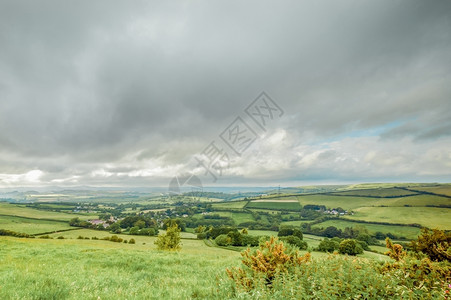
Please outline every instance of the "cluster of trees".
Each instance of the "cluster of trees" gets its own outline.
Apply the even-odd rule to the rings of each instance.
[[[331,239],[325,238],[323,239],[315,250],[319,251],[332,253],[336,251],[342,254],[355,255],[363,253],[363,250],[370,250],[367,244],[361,241],[354,239],[342,239],[335,237]]]
[[[260,237],[259,236],[255,236],[249,235],[246,229],[244,229],[240,232],[236,229],[230,231],[226,234],[222,234],[218,235],[215,239],[215,243],[219,246],[231,246],[229,245],[236,246],[258,246],[260,241]]]
[[[301,230],[292,226],[281,226],[279,229],[278,236],[280,240],[284,242],[295,246],[299,248],[304,250],[307,249],[308,245],[303,239],[303,235]]]
[[[343,230],[339,229],[334,226],[329,226],[325,228],[319,227],[312,227],[312,223],[302,223],[302,231],[306,233],[325,237],[330,238],[336,237],[344,239],[354,239],[365,242],[369,245],[378,245],[381,243],[377,240],[383,240],[387,237],[394,239],[405,239],[404,237],[400,237],[390,233],[386,233],[378,232],[371,234],[364,226],[360,225],[353,227],[347,227]]]

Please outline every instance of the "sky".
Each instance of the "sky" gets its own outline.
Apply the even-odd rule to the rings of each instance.
[[[213,185],[295,186],[311,184],[370,182],[451,182],[451,1],[384,0],[378,1],[114,1],[28,1],[2,0],[0,4],[0,187],[51,186],[167,186],[171,179],[195,175],[204,186]],[[242,149],[235,153],[238,142]]]

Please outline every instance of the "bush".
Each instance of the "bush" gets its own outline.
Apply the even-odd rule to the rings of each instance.
[[[230,246],[232,243],[232,238],[225,234],[221,234],[215,238],[215,243],[219,246]]]
[[[354,256],[358,254],[362,254],[363,252],[363,250],[360,244],[356,240],[352,239],[344,239],[339,245],[339,253],[344,254],[352,255]]]
[[[28,235],[30,234],[15,232],[10,230],[0,229],[0,236],[10,236],[22,238],[34,238],[34,236]]]
[[[333,240],[327,239],[329,238],[324,238],[320,243],[316,249],[317,250],[323,252],[327,252],[331,253],[338,250],[339,248],[339,242]]]
[[[273,282],[279,277],[288,274],[294,273],[297,268],[310,260],[310,254],[308,253],[303,256],[300,255],[298,251],[288,248],[281,242],[277,238],[271,237],[271,239],[263,244],[261,244],[258,250],[251,252],[250,248],[243,252],[242,253],[242,262],[244,266],[230,269],[226,269],[228,276],[234,281],[238,288],[250,291],[263,282],[267,286],[272,286]]]
[[[135,244],[136,243],[134,239],[133,238],[129,240],[129,244]]]
[[[412,241],[411,245],[414,251],[423,253],[427,255],[431,260],[436,261],[451,261],[451,232],[447,232],[440,230],[436,229],[430,230],[426,228],[422,228],[420,236],[419,234],[417,241]]]
[[[253,236],[246,234],[244,235],[242,235],[242,246],[249,246],[254,247],[259,245],[259,237],[257,236]]]
[[[64,239],[64,236],[58,236],[57,239]]]
[[[181,231],[177,224],[178,223],[172,223],[167,229],[166,233],[163,235],[158,236],[157,240],[154,242],[158,249],[161,250],[173,250],[175,251],[180,250],[180,244],[181,240],[180,235],[180,231]]]
[[[197,239],[202,239],[200,240],[206,239],[207,235],[205,232],[201,232],[197,234]]]

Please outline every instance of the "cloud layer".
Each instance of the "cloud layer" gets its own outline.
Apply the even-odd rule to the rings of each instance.
[[[267,91],[286,113],[240,157],[236,157],[216,184],[301,184],[305,182],[390,181],[451,181],[451,5],[449,1],[406,1],[288,1],[281,4],[267,1],[175,2],[80,1],[70,4],[59,1],[3,1],[0,5],[0,159],[0,186],[81,185],[147,186],[166,185],[172,176],[196,169],[193,159],[231,123],[262,90]]]

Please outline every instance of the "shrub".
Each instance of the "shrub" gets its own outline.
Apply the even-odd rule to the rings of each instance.
[[[316,250],[323,252],[329,252],[331,253],[339,249],[339,242],[333,240],[327,239],[329,238],[324,238],[319,244]]]
[[[412,249],[416,252],[421,252],[427,255],[431,260],[436,261],[451,261],[451,232],[447,232],[440,230],[436,229],[430,230],[426,228],[422,228],[420,236],[419,234],[417,241],[411,241]]]
[[[54,239],[48,235],[44,235],[39,237],[41,239]]]
[[[201,232],[197,234],[197,239],[202,239],[200,240],[206,239],[207,235],[205,232]]]
[[[64,239],[64,236],[58,236],[57,239]]]
[[[136,243],[134,239],[133,238],[129,240],[129,244],[135,244]]]
[[[352,255],[354,256],[358,254],[362,254],[363,252],[363,250],[361,246],[356,240],[352,239],[344,239],[339,245],[339,249],[338,247],[339,253],[344,254]]]
[[[172,250],[176,251],[180,249],[180,244],[181,240],[180,235],[180,231],[181,231],[177,224],[177,223],[174,222],[168,227],[166,233],[163,235],[158,236],[157,240],[154,242],[158,249],[161,250]]]
[[[387,255],[396,261],[400,261],[401,260],[406,256],[406,252],[404,251],[402,246],[398,244],[393,244],[389,238],[387,236],[386,241],[386,247],[390,250],[385,253]]]
[[[235,283],[238,287],[248,291],[255,288],[262,282],[267,286],[271,287],[274,280],[281,276],[295,272],[296,268],[310,260],[310,254],[308,253],[303,256],[300,255],[298,251],[288,248],[280,241],[277,238],[271,237],[271,239],[263,244],[260,245],[258,250],[251,252],[250,248],[241,253],[243,266],[238,268],[226,269],[228,275]]]
[[[84,237],[80,235],[76,238],[79,239],[84,239]]]
[[[215,238],[215,243],[219,246],[228,246],[232,244],[232,238],[225,234],[221,234]]]
[[[258,246],[259,244],[259,237],[257,236],[253,236],[246,234],[244,235],[242,235],[242,246],[252,246],[250,247]]]

